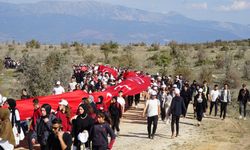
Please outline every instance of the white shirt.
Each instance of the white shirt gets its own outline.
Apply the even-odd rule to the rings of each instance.
[[[20,115],[18,110],[16,109],[15,108],[15,113],[16,121],[20,121]],[[12,119],[12,112],[10,112],[10,117],[9,115],[10,122]]]
[[[1,137],[0,140],[0,146],[5,150],[13,150],[14,149],[14,145],[10,144],[8,141],[4,140],[3,141]]]
[[[123,97],[117,97],[117,102],[120,103],[120,104],[123,108],[125,104],[125,101]]]
[[[227,102],[228,92],[227,90],[224,90],[224,93],[223,102]]]
[[[147,117],[150,117],[158,115],[158,108],[160,105],[160,101],[157,99],[153,99],[155,100],[150,99],[150,101],[149,99],[146,103],[147,108],[148,106],[147,111]]]
[[[69,84],[69,91],[73,91],[74,90],[77,83],[76,82],[72,82],[70,83]]]
[[[211,92],[211,96],[212,100],[210,101],[215,102],[216,102],[216,100],[220,95],[220,94],[219,90],[212,90]]]
[[[57,86],[59,87],[54,87],[53,89],[53,93],[56,95],[61,94],[65,92],[64,88],[61,86]]]

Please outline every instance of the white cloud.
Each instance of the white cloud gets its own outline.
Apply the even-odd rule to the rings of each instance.
[[[220,6],[220,7],[219,9],[223,11],[237,11],[241,10],[250,9],[250,1],[248,0],[234,0],[232,4],[230,5],[224,5]]]
[[[205,2],[203,3],[194,3],[190,4],[190,7],[194,9],[207,9],[208,7],[207,3]]]

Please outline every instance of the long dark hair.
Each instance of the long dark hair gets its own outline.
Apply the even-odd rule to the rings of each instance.
[[[16,105],[16,100],[12,99],[13,98],[9,98],[8,97],[7,102],[9,106],[9,109],[12,115],[11,120],[12,127],[13,127],[16,120],[15,121],[16,117],[15,115]]]

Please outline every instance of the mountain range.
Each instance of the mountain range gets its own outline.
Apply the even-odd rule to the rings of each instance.
[[[46,1],[34,3],[15,4],[0,2],[0,41],[14,40],[24,42],[33,39],[39,40],[43,43],[55,43],[77,41],[87,43],[99,43],[112,40],[116,42],[125,44],[129,43],[142,42],[151,43],[155,42],[164,43],[174,40],[180,42],[189,42],[187,43],[214,41],[219,39],[222,40],[230,40],[250,38],[250,26],[227,22],[223,22],[204,20],[195,20],[184,16],[175,12],[170,12],[166,14],[152,12],[110,4],[92,0],[83,0],[78,2],[62,1]]]

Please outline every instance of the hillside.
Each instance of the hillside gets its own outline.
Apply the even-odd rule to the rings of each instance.
[[[95,1],[86,0],[79,2],[48,1],[43,2],[22,4],[13,4],[0,2],[0,27],[0,41],[14,40],[23,42],[32,39],[36,39],[44,43],[55,43],[77,41],[87,43],[99,43],[111,40],[125,44],[143,41],[147,43],[157,42],[164,43],[174,40],[180,42],[201,42],[214,41],[220,39],[225,40],[244,39],[250,37],[250,30],[249,26],[226,22],[220,22],[205,20],[193,20],[175,12],[170,12],[167,14],[156,13],[104,3]]]

